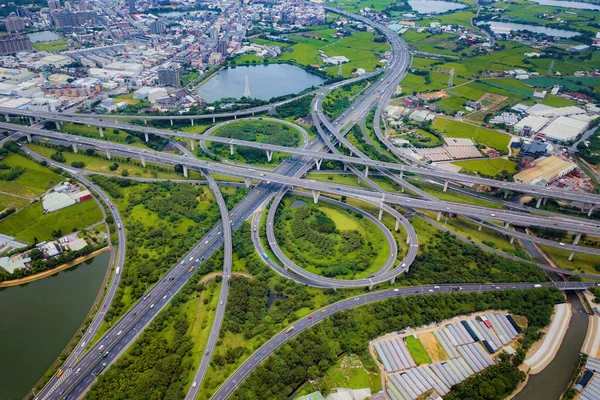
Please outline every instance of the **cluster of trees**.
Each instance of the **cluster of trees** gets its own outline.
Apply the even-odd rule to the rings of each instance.
[[[408,273],[400,275],[398,279],[407,284],[459,283],[494,282],[540,282],[546,280],[543,272],[533,264],[511,260],[496,254],[486,252],[474,245],[465,243],[459,240],[453,235],[447,232],[438,231],[434,234],[426,245],[421,244],[419,253],[410,268]]]
[[[441,295],[398,297],[338,313],[299,335],[280,348],[251,373],[232,395],[231,399],[240,400],[263,398],[276,399],[286,399],[302,384],[308,380],[323,376],[327,370],[337,362],[339,356],[345,353],[356,353],[363,361],[371,359],[368,350],[368,342],[381,335],[410,326],[421,326],[463,314],[491,309],[508,310],[512,313],[526,316],[529,324],[525,332],[525,337],[538,337],[540,329],[549,324],[554,303],[565,301],[557,289],[537,289],[525,291],[510,291],[478,293],[456,293],[448,295]],[[500,398],[502,393],[510,392],[520,380],[518,375],[514,373],[512,368],[501,367],[499,371],[493,371],[491,377],[496,378],[505,372],[506,374],[497,387],[493,386],[485,389],[488,395],[494,390],[497,397],[483,397],[468,390],[474,385],[468,383],[463,387],[464,392],[473,396],[464,396],[455,398],[488,399]],[[520,352],[525,352],[531,342],[524,342],[525,349]],[[515,366],[520,362],[520,357],[515,357]],[[373,369],[373,365],[366,363],[367,367]]]
[[[363,135],[359,126],[355,125],[350,131],[348,136],[349,140],[354,139],[355,143],[360,150],[367,155],[370,159],[377,160],[385,162],[393,162],[393,159],[386,154],[383,154],[379,152],[371,145],[367,143]],[[370,124],[369,128],[372,127],[372,118]],[[367,126],[364,127],[367,128]]]
[[[57,151],[57,152],[51,155],[50,158],[55,161],[60,163],[64,163],[66,161],[66,157],[64,155],[61,151]]]
[[[550,228],[546,227],[530,226],[529,228],[535,235],[545,239],[556,240],[561,240],[567,237],[567,232],[560,229]]]
[[[314,98],[314,94],[313,96],[305,96],[285,104],[281,105],[276,108],[277,116],[280,118],[285,118],[293,116],[300,117],[307,116],[310,112],[311,105]]]
[[[71,163],[71,166],[77,168],[83,168],[85,167],[85,163],[81,161],[75,161]]]
[[[4,163],[0,163],[0,181],[12,181],[16,179],[28,170],[25,167],[17,166],[12,167]]]
[[[182,217],[190,218],[196,222],[201,222],[207,216],[199,212],[197,208],[199,204],[197,196],[204,194],[204,188],[182,184],[177,184],[170,182],[163,182],[159,186],[164,195],[151,197],[143,196],[139,199],[140,203],[144,204],[148,209],[157,213],[160,218],[176,221]]]
[[[578,150],[578,155],[584,160],[589,163],[593,165],[600,165],[600,128],[598,128],[593,135],[589,137],[586,145],[585,141],[580,142],[577,146]]]

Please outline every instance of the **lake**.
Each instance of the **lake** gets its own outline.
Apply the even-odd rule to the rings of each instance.
[[[559,0],[529,0],[541,5],[560,7],[577,9],[586,10],[600,10],[600,6],[595,4],[590,3],[569,1]]]
[[[210,103],[225,98],[240,98],[244,96],[246,78],[247,74],[250,96],[257,99],[268,100],[274,97],[297,93],[314,86],[319,86],[326,80],[296,66],[285,64],[267,64],[269,65],[245,66],[240,66],[223,70],[200,86],[197,91],[198,95]]]
[[[466,5],[458,3],[441,1],[431,0],[408,0],[410,7],[415,11],[421,14],[436,14],[443,13],[454,10],[461,9],[466,7]]]
[[[0,359],[0,400],[21,400],[54,362],[74,335],[86,317],[100,288],[106,273],[110,257],[110,252],[105,252],[73,268],[25,285],[0,289],[0,340],[3,344],[2,355]]]
[[[53,32],[49,31],[40,31],[42,32],[37,32],[26,35],[30,38],[31,43],[48,42],[57,41],[62,40],[62,37]]]
[[[564,38],[571,38],[580,34],[577,32],[564,30],[533,25],[525,24],[504,22],[488,21],[483,21],[477,24],[478,25],[488,24],[493,32],[496,34],[505,34],[511,31],[521,31],[525,30],[538,33],[543,33],[549,36]]]

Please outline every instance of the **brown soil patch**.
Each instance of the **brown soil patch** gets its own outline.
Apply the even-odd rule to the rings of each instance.
[[[418,339],[421,343],[431,359],[433,363],[436,363],[449,360],[449,357],[443,349],[439,342],[435,336],[432,332],[426,332],[418,335]]]
[[[438,100],[449,97],[449,96],[445,90],[436,91],[436,92],[420,94],[419,97],[425,100],[425,101],[434,100]]]

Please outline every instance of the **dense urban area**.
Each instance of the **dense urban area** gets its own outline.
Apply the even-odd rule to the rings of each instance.
[[[206,399],[389,400],[600,399],[600,4],[593,0],[7,0],[0,3],[0,336],[5,344],[0,363],[0,400]]]

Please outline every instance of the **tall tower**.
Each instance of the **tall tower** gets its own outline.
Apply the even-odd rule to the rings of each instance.
[[[245,78],[245,82],[244,97],[249,98],[247,99],[251,98],[251,94],[249,86],[248,76],[246,73]]]

